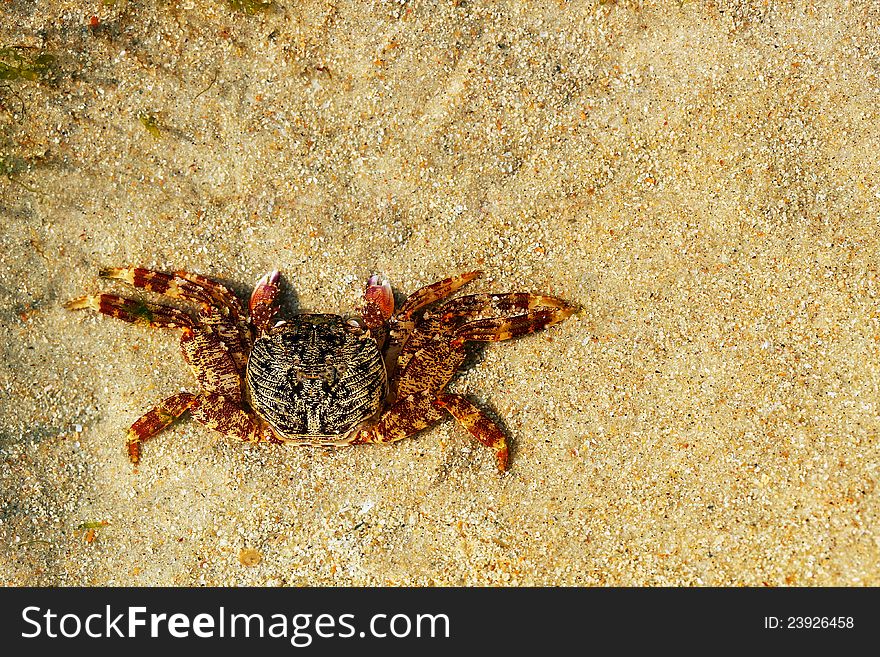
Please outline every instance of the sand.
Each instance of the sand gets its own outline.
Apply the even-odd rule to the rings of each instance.
[[[878,471],[880,127],[880,9],[876,3],[657,2],[284,2],[249,15],[221,0],[69,2],[15,0],[0,4],[0,47],[28,46],[24,54],[52,53],[56,65],[41,78],[0,81],[0,345],[0,584],[14,585],[880,585]],[[350,312],[373,272],[389,277],[400,296],[450,274],[481,268],[487,273],[471,291],[544,291],[579,305],[579,313],[546,332],[487,347],[452,384],[500,422],[514,445],[509,473],[499,476],[490,453],[450,420],[392,446],[328,449],[240,445],[186,419],[146,444],[137,469],[127,461],[123,435],[133,421],[162,398],[196,384],[179,354],[176,335],[61,307],[82,293],[131,291],[97,277],[99,267],[122,265],[194,271],[223,280],[244,297],[261,274],[277,267],[284,275],[283,311]]]

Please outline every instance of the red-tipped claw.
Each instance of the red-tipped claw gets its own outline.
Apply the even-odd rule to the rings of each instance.
[[[278,311],[277,298],[280,292],[280,271],[272,270],[259,279],[250,298],[249,307],[252,322],[259,330],[265,330],[272,318]]]
[[[374,329],[381,327],[394,314],[394,299],[390,282],[375,275],[368,280],[364,296],[364,307],[362,315],[367,328]]]

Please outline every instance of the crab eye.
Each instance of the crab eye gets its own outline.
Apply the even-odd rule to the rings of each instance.
[[[345,325],[345,329],[349,334],[359,335],[365,332],[367,329],[365,324],[361,318],[356,316],[346,317]]]

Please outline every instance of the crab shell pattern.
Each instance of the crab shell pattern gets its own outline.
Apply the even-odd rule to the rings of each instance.
[[[367,329],[345,321],[337,315],[300,314],[291,322],[281,322],[256,340],[250,354],[246,372],[246,386],[252,408],[285,440],[306,440],[317,443],[335,444],[341,438],[345,439],[357,425],[375,416],[380,410],[387,395],[387,376],[379,345]]]
[[[538,331],[566,319],[575,307],[555,297],[529,293],[479,294],[447,298],[482,273],[475,271],[442,280],[415,291],[396,311],[390,283],[375,276],[369,278],[357,319],[325,314],[297,314],[287,321],[275,321],[281,278],[276,270],[260,278],[246,308],[228,288],[213,279],[182,271],[171,274],[135,267],[102,269],[101,277],[121,280],[135,287],[200,306],[197,318],[176,307],[104,293],[79,297],[65,304],[68,309],[88,309],[129,322],[153,327],[182,329],[181,350],[202,389],[199,393],[182,392],[172,395],[134,422],[127,434],[128,455],[133,464],[140,461],[141,445],[185,413],[222,434],[253,443],[264,442],[316,445],[347,445],[394,442],[413,435],[451,413],[479,442],[493,450],[499,471],[508,468],[507,438],[493,421],[465,397],[444,390],[467,356],[467,342],[501,341]]]

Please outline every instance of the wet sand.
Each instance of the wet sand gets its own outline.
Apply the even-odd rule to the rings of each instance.
[[[22,585],[878,585],[878,399],[880,339],[877,278],[880,151],[880,10],[865,3],[670,2],[666,3],[280,2],[249,16],[218,0],[117,2],[13,2],[0,5],[0,46],[55,56],[51,73],[0,83],[0,253],[0,584]],[[480,267],[487,274],[471,291],[533,291],[557,295],[579,305],[578,314],[546,332],[485,348],[452,384],[502,424],[513,445],[510,472],[499,477],[491,453],[450,420],[393,446],[329,449],[240,445],[186,419],[145,445],[140,467],[128,463],[123,435],[134,420],[164,397],[196,384],[178,352],[178,335],[63,309],[62,302],[84,293],[131,291],[96,277],[99,267],[123,265],[189,270],[222,279],[243,297],[261,274],[277,267],[284,277],[283,313],[351,311],[371,273],[386,275],[401,295],[448,275]]]

